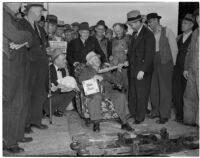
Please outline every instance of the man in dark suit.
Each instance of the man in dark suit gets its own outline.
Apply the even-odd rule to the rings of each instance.
[[[29,3],[26,7],[26,11],[27,15],[19,22],[24,26],[24,30],[28,31],[32,34],[32,38],[33,42],[32,46],[30,49],[30,75],[29,88],[30,90],[29,97],[27,97],[27,105],[29,105],[27,119],[25,131],[26,133],[30,133],[34,131],[31,130],[31,126],[35,126],[37,128],[42,129],[46,129],[49,127],[48,126],[41,123],[42,117],[42,111],[43,105],[47,96],[45,84],[46,80],[46,77],[48,73],[48,59],[46,55],[46,49],[47,43],[45,35],[45,33],[37,23],[40,20],[42,11],[44,10],[43,5],[43,3]]]
[[[106,59],[105,55],[102,50],[96,38],[89,36],[89,24],[86,22],[82,22],[84,23],[81,23],[79,27],[80,27],[79,30],[80,37],[71,41],[68,46],[68,50],[67,59],[69,63],[70,71],[71,74],[73,74],[74,67],[75,67],[80,63],[86,63],[86,56],[89,52],[93,51],[101,56],[101,61],[104,62],[106,61]]]
[[[3,108],[2,106],[3,112],[3,135],[4,149],[7,149],[8,152],[14,153],[18,153],[24,151],[24,149],[18,146],[18,142],[28,142],[32,141],[32,137],[24,137],[24,128],[25,116],[25,112],[27,105],[25,101],[26,97],[26,93],[28,92],[28,88],[26,84],[28,74],[26,73],[29,68],[28,53],[27,47],[31,47],[31,34],[27,31],[25,31],[18,21],[15,15],[22,3],[17,3],[4,3],[3,6]]]
[[[75,96],[75,92],[73,88],[69,87],[66,87],[64,91],[63,88],[61,88],[58,82],[58,80],[62,79],[67,76],[66,69],[65,71],[66,63],[66,56],[61,49],[55,49],[50,51],[48,53],[51,57],[51,59],[53,63],[50,67],[50,71],[51,87],[52,94],[51,98],[52,108],[52,113],[54,113],[54,115],[58,117],[62,117],[64,112],[66,108]],[[44,109],[47,115],[51,114],[50,113],[50,98],[47,98],[44,105]]]
[[[128,22],[128,23],[133,30],[134,32],[132,36],[131,43],[128,50],[129,70],[128,69],[129,83],[129,107],[130,113],[134,116],[135,120],[135,123],[138,124],[144,121],[145,117],[146,110],[147,108],[149,95],[150,91],[151,79],[153,68],[153,60],[155,52],[155,39],[153,34],[149,29],[144,26],[142,22],[142,18],[140,12],[136,10],[135,10],[133,11],[132,11],[127,14]]]

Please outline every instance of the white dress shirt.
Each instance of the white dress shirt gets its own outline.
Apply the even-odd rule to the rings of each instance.
[[[191,31],[187,33],[183,33],[183,42],[182,40],[183,43],[187,40],[190,35],[191,35],[192,31]]]
[[[59,69],[54,63],[54,67],[56,68],[57,77],[58,79],[62,79],[63,78],[62,73],[62,72],[57,70]]]

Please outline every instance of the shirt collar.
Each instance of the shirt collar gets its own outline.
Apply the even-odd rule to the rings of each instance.
[[[137,32],[137,36],[138,36],[142,29],[143,27],[143,23]]]
[[[58,66],[54,64],[54,66],[56,70],[57,72],[59,68],[58,67]]]
[[[192,29],[191,31],[187,33],[183,33],[183,36],[188,36],[192,33]]]

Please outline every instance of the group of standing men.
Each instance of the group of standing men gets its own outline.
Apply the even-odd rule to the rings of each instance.
[[[199,13],[197,9],[194,13],[194,15],[188,14],[182,20],[182,29],[183,33],[177,39],[172,31],[167,27],[163,27],[160,23],[161,16],[156,13],[151,13],[146,16],[146,23],[139,10],[133,10],[127,14],[127,24],[132,28],[133,32],[132,36],[127,34],[127,26],[121,23],[117,23],[112,26],[116,37],[111,39],[110,36],[105,36],[105,32],[112,33],[103,20],[98,21],[91,31],[87,22],[81,23],[77,28],[75,40],[71,38],[68,42],[67,55],[67,64],[69,69],[70,75],[74,76],[74,70],[78,64],[87,62],[86,57],[90,52],[94,52],[100,56],[101,62],[110,65],[117,65],[128,60],[129,64],[128,69],[121,68],[119,74],[122,78],[122,85],[125,89],[129,110],[135,124],[139,124],[145,120],[149,98],[151,101],[152,109],[149,115],[150,118],[159,118],[156,122],[162,124],[167,122],[170,117],[171,112],[171,108],[174,104],[176,111],[176,121],[191,124],[198,124],[198,76],[199,31],[198,27],[193,33],[192,29],[195,22],[199,23]],[[15,16],[22,3],[4,3],[3,17],[3,139],[6,151],[16,153],[24,150],[18,146],[18,142],[28,142],[32,141],[32,137],[24,137],[25,132],[29,133],[33,132],[31,126],[41,129],[46,129],[49,127],[41,123],[43,105],[47,97],[46,82],[48,79],[48,58],[46,54],[46,49],[48,46],[48,40],[54,39],[55,28],[54,27],[57,22],[56,16],[52,15],[45,19],[48,21],[48,32],[45,32],[44,28],[38,23],[41,19],[42,11],[46,11],[42,3],[28,3],[25,12],[25,17],[19,20]],[[60,40],[62,30],[58,30],[56,35],[60,35]],[[68,37],[68,33],[66,30],[66,37]]]

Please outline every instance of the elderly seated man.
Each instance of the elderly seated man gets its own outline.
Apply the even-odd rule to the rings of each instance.
[[[66,108],[75,96],[77,88],[77,85],[75,80],[73,77],[67,76],[67,73],[65,69],[67,61],[66,60],[66,56],[61,49],[52,49],[48,51],[48,55],[50,55],[53,64],[51,65],[50,66],[50,73],[51,87],[51,91],[52,95],[51,98],[52,108],[52,112],[55,116],[60,117],[62,117],[64,112]],[[50,113],[50,109],[49,107],[50,101],[48,97],[46,101],[45,100],[44,109],[45,112],[48,116]]]
[[[129,131],[133,130],[127,121],[130,115],[129,113],[128,104],[127,100],[124,94],[119,91],[115,89],[113,89],[113,84],[117,86],[118,82],[117,79],[109,72],[104,73],[101,75],[97,75],[99,68],[100,70],[101,62],[98,55],[93,52],[91,52],[87,54],[86,58],[87,64],[85,68],[81,71],[79,77],[78,75],[78,79],[80,83],[83,81],[88,80],[93,78],[99,81],[98,84],[99,82],[100,87],[103,87],[103,93],[99,92],[88,96],[88,109],[90,116],[91,121],[94,122],[93,127],[93,131],[100,131],[100,121],[102,117],[101,114],[101,104],[103,97],[109,98],[113,103],[117,114],[118,114],[122,124],[121,128]]]

